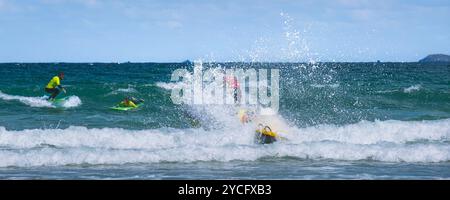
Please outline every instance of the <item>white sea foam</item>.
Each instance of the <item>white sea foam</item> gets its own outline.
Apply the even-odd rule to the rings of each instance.
[[[244,160],[252,161],[265,157],[283,157],[287,156],[308,159],[321,159],[354,160],[369,159],[378,161],[399,162],[443,162],[450,161],[450,119],[443,120],[414,122],[396,121],[359,122],[355,124],[340,126],[326,125],[304,128],[291,127],[285,135],[287,140],[268,145],[253,144],[253,131],[251,126],[243,126],[238,129],[218,129],[214,130],[192,129],[168,129],[130,130],[114,128],[89,129],[85,127],[70,127],[66,129],[34,129],[13,131],[0,127],[0,166],[30,166],[80,164],[114,164],[137,163],[174,162],[218,161]]]
[[[7,94],[0,91],[0,98],[7,101],[16,100],[17,100],[23,103],[32,107],[52,107],[54,106],[50,102],[46,100],[46,97],[30,97],[11,95]]]
[[[316,88],[325,88],[323,87],[336,88],[340,86],[340,85],[339,83],[336,83],[332,84],[312,84],[309,86]]]
[[[106,96],[116,95],[120,93],[138,93],[138,91],[131,85],[129,85],[128,88],[119,88],[112,91],[105,95]],[[111,89],[113,88],[111,87],[110,87]]]
[[[375,91],[375,93],[386,94],[384,93],[389,93],[398,92],[398,90],[382,90],[378,91]]]
[[[137,90],[131,87],[127,88],[120,88],[114,91],[116,91],[116,92],[131,93],[137,93]]]
[[[62,103],[62,107],[68,108],[77,107],[81,105],[82,103],[82,102],[78,96],[70,96],[67,100]]]
[[[48,101],[47,100],[48,97],[44,96],[40,97],[28,97],[24,96],[12,95],[7,94],[0,91],[0,99],[7,100],[5,101],[10,101],[14,100],[19,101],[24,104],[33,107],[55,107],[55,105]],[[67,101],[63,102],[61,107],[69,108],[72,107],[76,107],[82,104],[81,100],[76,96],[70,96]]]
[[[404,91],[406,93],[411,93],[417,91],[418,91],[423,87],[419,84],[415,85],[414,85],[407,88],[404,88],[403,92]]]
[[[293,135],[294,141],[309,142],[325,141],[330,141],[342,143],[359,144],[367,145],[387,142],[392,143],[402,144],[409,142],[420,140],[428,140],[433,141],[448,140],[450,137],[450,120],[436,121],[417,121],[405,122],[393,120],[387,121],[378,121],[372,122],[366,121],[362,121],[358,123],[343,126],[331,125],[322,125],[299,129],[295,129],[297,134]]]
[[[178,89],[183,87],[183,83],[181,82],[168,82],[170,83],[162,82],[157,82],[156,85],[157,86],[163,89],[167,90]]]

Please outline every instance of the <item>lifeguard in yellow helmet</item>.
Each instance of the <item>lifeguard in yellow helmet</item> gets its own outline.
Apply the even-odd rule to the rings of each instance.
[[[270,144],[277,141],[278,137],[278,135],[274,132],[272,130],[269,126],[263,126],[261,123],[260,125],[259,123],[258,128],[256,131],[256,136],[255,138],[257,143],[264,144]]]
[[[61,80],[65,79],[64,78],[64,73],[62,72],[61,71],[58,75],[53,77],[50,81],[45,88],[45,90],[46,92],[51,94],[51,97],[50,95],[49,100],[54,100],[57,95],[61,92],[61,89],[65,94],[66,92],[65,88],[61,86]]]
[[[137,99],[134,97],[125,97],[123,101],[119,103],[119,106],[124,107],[129,107],[136,108],[139,106],[136,104],[140,104],[144,102],[144,100],[142,99]]]

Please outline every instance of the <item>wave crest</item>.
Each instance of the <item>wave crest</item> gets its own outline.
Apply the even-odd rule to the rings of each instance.
[[[445,162],[450,160],[450,119],[445,120],[413,122],[397,121],[383,121],[369,122],[365,121],[343,126],[325,125],[303,128],[292,127],[285,135],[288,140],[275,143],[271,145],[259,145],[253,143],[253,131],[251,126],[244,126],[239,129],[229,130],[177,129],[168,128],[141,130],[129,130],[118,128],[111,128],[91,129],[84,127],[70,127],[66,129],[32,129],[13,131],[0,127],[0,166],[27,166],[81,164],[114,164],[137,163],[173,162],[219,161],[243,160],[252,161],[267,157],[295,157],[305,159],[370,160],[393,162]]]

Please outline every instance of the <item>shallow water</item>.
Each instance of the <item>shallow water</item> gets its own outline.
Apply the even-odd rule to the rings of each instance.
[[[259,179],[276,180],[284,180],[299,179],[306,180],[317,179],[322,180],[339,179],[380,179],[384,180],[395,179],[405,180],[430,179],[450,179],[449,163],[393,163],[369,161],[355,161],[311,160],[301,160],[293,158],[270,158],[249,162],[242,161],[220,162],[169,163],[137,164],[113,165],[77,165],[73,166],[39,167],[17,167],[3,168],[1,176],[4,179],[20,180],[21,179],[106,179],[110,180],[131,179],[152,179],[156,180],[171,179],[200,179],[204,180],[213,179],[228,180],[232,179],[245,180]]]

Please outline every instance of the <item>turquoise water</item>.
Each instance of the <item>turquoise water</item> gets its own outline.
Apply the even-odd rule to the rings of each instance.
[[[0,178],[101,179],[336,179],[449,179],[450,161],[450,64],[392,63],[205,63],[204,68],[231,68],[280,69],[280,108],[277,117],[286,122],[286,141],[280,141],[270,145],[260,145],[253,142],[254,126],[240,124],[234,114],[237,109],[233,106],[174,105],[170,99],[171,89],[176,88],[178,83],[170,82],[172,72],[180,68],[192,70],[192,66],[187,63],[109,63],[68,64],[64,63],[28,64],[8,63],[0,66]],[[69,99],[64,105],[56,107],[45,101],[43,87],[57,71],[64,71],[66,75],[62,83],[66,86]],[[130,112],[120,112],[109,109],[126,96],[134,96],[146,100],[145,106]]]

